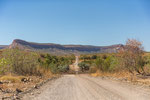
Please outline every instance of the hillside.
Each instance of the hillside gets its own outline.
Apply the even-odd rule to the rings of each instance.
[[[0,49],[4,49],[5,48],[9,46],[7,45],[0,45]]]
[[[15,39],[9,47],[10,48],[15,48],[17,47],[21,49],[32,50],[37,51],[50,53],[57,54],[65,54],[80,53],[109,53],[116,52],[121,48],[124,46],[120,44],[116,45],[106,46],[99,46],[83,45],[64,45],[49,43],[42,43],[28,42],[23,40],[17,39]]]

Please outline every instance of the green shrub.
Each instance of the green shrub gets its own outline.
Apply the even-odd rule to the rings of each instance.
[[[94,63],[94,64],[97,68],[98,69],[102,71],[104,71],[104,59],[103,59],[100,57],[96,59]]]
[[[118,62],[117,58],[112,56],[108,56],[105,60],[104,62],[105,70],[106,71],[114,71],[117,66]]]
[[[7,59],[3,58],[1,58],[0,61],[0,74],[3,74],[8,71],[10,67],[7,67],[8,61]]]
[[[58,66],[58,71],[61,72],[67,72],[69,70],[69,66],[67,65],[62,65]]]
[[[22,75],[44,75],[44,71],[52,72],[53,73],[57,73],[62,72],[60,73],[67,72],[69,69],[69,65],[72,64],[72,63],[75,58],[76,57],[72,55],[70,56],[53,56],[49,54],[40,54],[36,52],[33,52],[21,50],[17,48],[13,48],[15,49],[9,49],[3,50],[3,51],[0,56],[0,74],[11,73]]]
[[[78,65],[82,71],[83,72],[89,70],[90,65],[89,64],[85,62],[82,62],[78,64]]]
[[[118,65],[118,59],[116,57],[112,56],[109,56],[105,57],[98,57],[94,62],[94,64],[97,68],[98,69],[104,72],[113,71],[115,70],[117,65]]]
[[[97,55],[92,55],[91,59],[96,59],[97,57]]]
[[[67,57],[59,56],[61,57],[57,56],[53,56],[49,54],[46,54],[44,57],[42,54],[43,58],[38,60],[41,64],[42,67],[43,65],[46,69],[50,69],[52,73],[58,73],[67,72],[69,69],[69,65],[72,64],[73,61],[71,61],[75,59],[72,57],[72,55],[68,57],[66,56]]]
[[[37,71],[38,63],[38,55],[36,53],[32,52],[28,52],[17,49],[9,49],[5,50],[2,54],[2,58],[0,59],[5,59],[7,62],[8,63],[3,66],[5,70],[6,68],[7,70],[7,72],[15,73],[17,74],[24,75],[28,75],[39,74],[39,71]]]

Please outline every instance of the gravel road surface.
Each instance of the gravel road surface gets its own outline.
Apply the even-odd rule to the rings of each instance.
[[[142,86],[132,85],[128,83],[124,83],[119,81],[109,80],[111,79],[105,79],[98,77],[93,77],[86,75],[65,75],[60,78],[49,82],[47,83],[39,89],[36,90],[32,93],[27,94],[21,99],[26,100],[150,100],[150,89]]]

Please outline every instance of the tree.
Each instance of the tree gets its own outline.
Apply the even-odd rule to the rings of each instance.
[[[96,59],[97,57],[97,55],[92,55],[91,59]]]
[[[35,52],[30,52],[18,49],[19,48],[16,48],[12,49],[7,49],[3,51],[1,60],[0,61],[1,62],[3,62],[3,59],[6,63],[3,64],[3,68],[8,70],[6,71],[12,73],[13,73],[21,75],[38,75],[40,74],[38,70],[37,69],[39,64],[38,61],[38,54],[34,53]]]
[[[124,47],[120,52],[122,55],[123,60],[123,64],[126,69],[128,69],[129,72],[133,73],[135,71],[141,74],[142,73],[144,73],[144,68],[143,70],[144,64],[143,56],[144,52],[144,49],[141,42],[135,39],[128,39],[125,46]]]

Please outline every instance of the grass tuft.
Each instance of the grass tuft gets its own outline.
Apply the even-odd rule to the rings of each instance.
[[[8,81],[13,83],[20,82],[21,82],[21,79],[26,77],[22,76],[14,76],[10,75],[6,75],[1,77],[0,76],[0,81]]]

